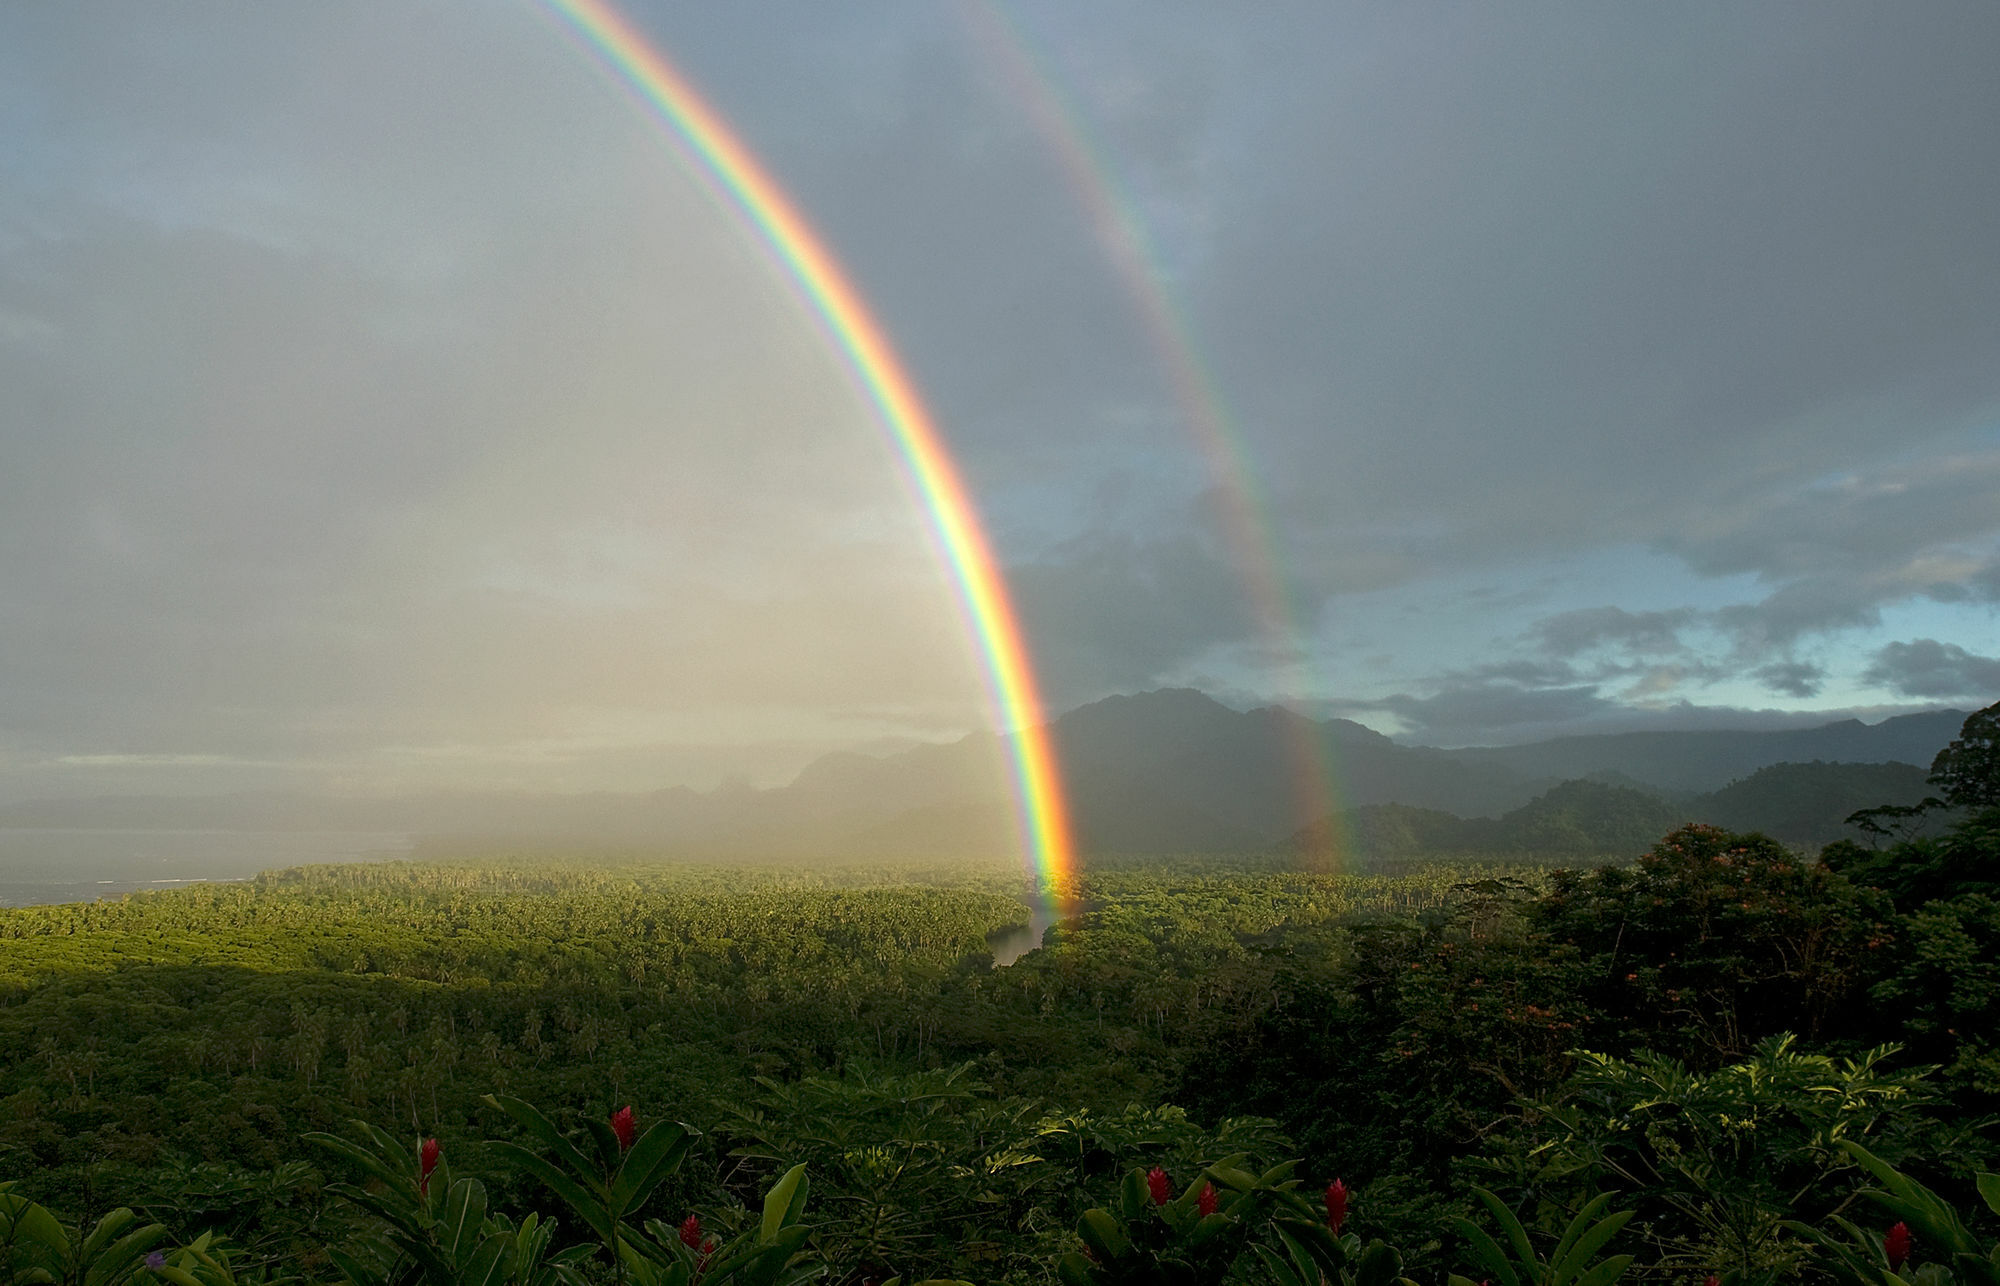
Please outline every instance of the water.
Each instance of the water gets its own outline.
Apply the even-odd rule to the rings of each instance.
[[[413,837],[400,833],[307,831],[109,830],[0,828],[0,906],[21,906],[96,900],[148,889],[167,889],[199,882],[245,880],[262,871],[312,863],[386,859],[409,855]]]
[[[1027,904],[1031,915],[1029,924],[1000,931],[987,939],[995,968],[1009,966],[1029,952],[1040,947],[1046,930],[1055,920],[1046,907],[1031,902]]]

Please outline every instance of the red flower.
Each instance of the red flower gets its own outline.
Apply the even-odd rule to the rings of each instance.
[[[629,1150],[636,1140],[636,1129],[632,1109],[629,1105],[620,1109],[611,1116],[610,1125],[622,1149]]]
[[[1145,1176],[1152,1200],[1156,1206],[1163,1206],[1170,1200],[1172,1193],[1169,1177],[1163,1169],[1156,1166]]]
[[[1721,1286],[1719,1276],[1710,1273],[1704,1280],[1703,1286]]]
[[[1338,1236],[1347,1214],[1349,1192],[1341,1179],[1337,1178],[1327,1186],[1324,1197],[1328,1224],[1334,1234]]]
[[[1889,1228],[1884,1238],[1883,1246],[1891,1271],[1898,1271],[1909,1256],[1912,1248],[1912,1236],[1906,1223],[1899,1222]]]
[[[698,1249],[701,1241],[701,1227],[696,1215],[690,1214],[679,1227],[679,1238],[682,1244],[691,1249]]]
[[[1204,1218],[1215,1213],[1219,1205],[1219,1198],[1211,1183],[1205,1183],[1197,1201],[1197,1209],[1200,1216]]]
[[[419,1150],[419,1189],[421,1194],[427,1195],[429,1178],[438,1165],[441,1154],[441,1148],[437,1138],[426,1138],[421,1142]]]

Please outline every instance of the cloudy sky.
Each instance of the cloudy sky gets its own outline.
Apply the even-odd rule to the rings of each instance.
[[[2000,18],[1994,5],[1395,6],[868,2],[690,6],[628,1],[627,9],[785,185],[869,299],[937,413],[1000,552],[1052,705],[1188,684],[1241,705],[1283,699],[1437,745],[1641,726],[1741,726],[1992,702],[2000,691]],[[780,780],[825,749],[950,738],[990,723],[971,643],[897,457],[771,257],[601,64],[540,3],[442,0],[420,5],[12,5],[0,24],[0,799],[100,791],[475,786],[583,789]]]

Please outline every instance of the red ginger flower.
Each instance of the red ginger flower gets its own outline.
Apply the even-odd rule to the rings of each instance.
[[[1161,1167],[1156,1166],[1146,1175],[1147,1183],[1152,1200],[1156,1206],[1164,1206],[1170,1200],[1172,1193],[1169,1177]]]
[[[629,1105],[620,1109],[611,1116],[610,1125],[620,1145],[622,1150],[630,1150],[636,1139],[636,1128],[632,1109]]]
[[[1337,1178],[1326,1187],[1324,1198],[1328,1224],[1333,1233],[1338,1236],[1347,1214],[1349,1191],[1341,1179]]]
[[[697,1216],[691,1213],[679,1227],[679,1239],[683,1245],[691,1249],[699,1249],[701,1240],[701,1227]]]
[[[441,1146],[435,1137],[424,1139],[420,1144],[418,1161],[419,1165],[418,1184],[420,1193],[427,1195],[429,1178],[438,1165],[441,1154]]]
[[[1197,1199],[1197,1209],[1200,1216],[1204,1218],[1215,1213],[1219,1205],[1219,1197],[1211,1183],[1205,1183]]]
[[[1906,1223],[1899,1222],[1889,1228],[1884,1238],[1883,1246],[1891,1271],[1898,1271],[1911,1253],[1913,1238]]]

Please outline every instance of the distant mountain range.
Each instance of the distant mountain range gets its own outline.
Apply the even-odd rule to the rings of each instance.
[[[1959,731],[1965,712],[1946,711],[1780,732],[1664,732],[1561,738],[1522,746],[1453,750],[1405,746],[1350,720],[1317,721],[1281,707],[1238,712],[1196,691],[1181,689],[1110,698],[1070,711],[1051,726],[1080,847],[1087,852],[1215,852],[1310,847],[1315,833],[1372,836],[1385,853],[1421,839],[1431,847],[1495,850],[1614,842],[1617,852],[1689,819],[1760,825],[1796,842],[1820,842],[1853,809],[1921,797],[1924,768]],[[1016,843],[1003,738],[978,734],[880,757],[849,753],[825,756],[784,787],[592,795],[434,794],[385,799],[266,794],[191,798],[129,797],[33,801],[0,808],[0,826],[177,829],[305,829],[401,831],[483,845],[634,847],[699,856],[855,857],[1010,852]],[[1300,786],[1310,774],[1332,784],[1338,797]]]

